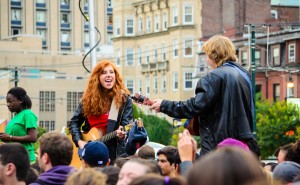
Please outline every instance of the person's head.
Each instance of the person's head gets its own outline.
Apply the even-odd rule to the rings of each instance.
[[[39,143],[39,147],[37,151],[39,157],[38,159],[39,165],[42,171],[46,171],[57,165],[70,165],[72,159],[73,153],[73,144],[71,140],[65,135],[64,134],[57,131],[52,131],[44,134],[40,137],[38,141]]]
[[[125,86],[116,66],[111,61],[106,60],[98,62],[98,63],[93,70],[90,77],[84,93],[82,98],[83,110],[85,116],[100,115],[109,111],[108,101],[111,101],[114,96],[115,98],[118,109],[122,104],[124,100],[124,96],[121,94],[129,94],[128,90]]]
[[[213,68],[216,68],[217,66],[221,66],[224,62],[229,61],[237,61],[237,58],[235,52],[235,47],[231,40],[227,37],[219,35],[218,35],[211,37],[209,40],[204,43],[202,47],[202,51],[206,54],[207,58],[208,65]]]
[[[17,112],[17,113],[23,110],[24,109],[30,109],[32,105],[32,104],[31,100],[27,94],[27,93],[24,88],[18,87],[12,87],[8,92],[6,97],[7,105],[8,109],[12,112]]]
[[[106,166],[102,168],[97,167],[94,169],[98,170],[103,173],[107,176],[106,185],[116,185],[117,183],[120,170],[121,169],[115,166]]]
[[[276,158],[277,156],[278,163],[280,163],[286,161],[286,156],[288,151],[293,145],[294,144],[291,143],[287,144],[278,148],[275,153],[277,153]]]
[[[285,161],[281,163],[280,163],[274,168],[273,173],[273,177],[274,181],[277,181],[286,184],[292,182],[296,176],[300,175],[300,164],[297,163],[292,161]]]
[[[130,182],[129,185],[154,185],[152,184],[159,185],[184,185],[186,184],[185,180],[179,177],[170,177],[166,176],[164,177],[160,175],[154,174],[146,174],[146,175],[138,177],[133,181]]]
[[[244,150],[249,151],[249,147],[247,145],[240,141],[232,138],[228,138],[224,140],[217,145],[217,148],[227,147],[230,146],[234,146],[242,148]]]
[[[88,142],[80,152],[80,156],[83,161],[83,166],[86,167],[101,167],[109,165],[110,160],[109,157],[109,152],[107,147],[104,143],[95,141],[91,142]]]
[[[160,172],[156,165],[155,164],[150,162],[150,161],[143,159],[136,158],[126,162],[122,167],[119,174],[119,178],[117,184],[118,185],[128,185],[131,181],[137,177],[142,176],[148,173],[151,173],[160,174]]]
[[[177,174],[179,171],[179,165],[181,162],[177,147],[171,146],[167,146],[165,147],[164,147],[157,152],[157,158],[158,164],[161,169],[163,175],[166,176],[172,176],[177,175]]]
[[[262,168],[259,161],[253,153],[243,150],[237,147],[224,147],[217,150],[211,152],[204,156],[199,160],[195,162],[194,166],[188,171],[187,180],[189,185],[229,185],[239,185],[262,184],[269,184],[267,177]]]
[[[292,143],[292,144],[290,148],[288,148],[285,158],[288,161],[293,161],[299,164],[300,164],[300,140],[296,141],[298,142]]]
[[[117,157],[114,162],[114,166],[119,167],[121,169],[126,162],[132,159],[137,158],[139,157],[135,155],[131,155],[133,156],[121,157]]]
[[[26,184],[30,184],[34,182],[38,179],[39,174],[37,170],[35,168],[31,167],[30,167],[26,180]]]
[[[106,185],[106,175],[99,171],[93,168],[85,168],[80,171],[75,172],[69,176],[65,184],[66,185],[72,185],[76,184],[81,185]]]
[[[25,182],[30,168],[30,163],[29,156],[27,151],[23,145],[19,143],[9,143],[5,144],[1,144],[0,147],[0,184],[4,184],[2,185],[8,184],[14,180],[21,181]]]
[[[155,159],[155,152],[154,148],[148,145],[144,145],[140,148],[139,149],[137,154],[140,158],[145,159]]]

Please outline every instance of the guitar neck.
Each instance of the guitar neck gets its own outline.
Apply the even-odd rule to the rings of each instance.
[[[114,131],[109,133],[103,136],[96,141],[104,142],[108,142],[107,141],[112,139],[116,137],[117,135],[117,131],[116,130]]]

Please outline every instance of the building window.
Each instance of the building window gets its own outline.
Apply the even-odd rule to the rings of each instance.
[[[166,30],[167,30],[167,14],[165,13],[163,13],[163,18],[162,16],[163,22],[163,26],[162,24],[163,28],[161,29]]]
[[[47,22],[46,21],[46,12],[44,11],[37,11],[36,14],[36,22],[43,23]]]
[[[166,45],[164,44],[162,44],[161,53],[162,61],[166,61]]]
[[[173,23],[172,21],[174,27],[175,26],[178,24],[178,10],[177,6],[174,6],[172,9],[173,16],[172,19]]]
[[[43,4],[46,3],[46,0],[36,0],[36,4],[37,3]]]
[[[83,94],[83,92],[67,92],[67,111],[70,112],[74,112],[77,108],[81,98],[82,98]]]
[[[155,15],[154,23],[155,27],[155,32],[158,32],[159,30],[159,15]]]
[[[247,66],[248,62],[248,52],[247,51],[243,51],[241,52],[242,58],[241,62],[242,66]]]
[[[120,58],[121,56],[119,48],[117,51],[116,49],[116,65],[119,66],[121,65],[121,59]]]
[[[146,96],[148,96],[149,98],[150,92],[150,79],[148,78],[146,78]]]
[[[132,95],[134,92],[134,80],[126,80],[126,86],[127,88],[130,92]]]
[[[141,65],[142,61],[142,53],[141,48],[139,48],[137,49],[137,53],[138,57],[137,55],[138,61],[138,65]]]
[[[184,6],[184,16],[183,21],[184,19],[184,24],[192,24],[193,22],[193,9],[192,5],[188,5],[190,6]]]
[[[142,80],[138,80],[138,92],[141,93],[142,91]]]
[[[15,27],[11,28],[11,34],[13,35],[17,35],[21,33],[21,28],[13,28]]]
[[[70,4],[70,0],[61,0],[61,5],[69,5]]]
[[[178,89],[178,73],[176,72],[174,73],[173,74],[173,91],[177,91]]]
[[[126,50],[126,65],[133,65],[134,63],[134,50],[130,48],[129,48],[127,49]]]
[[[177,58],[178,56],[178,40],[173,40],[173,58]]]
[[[21,21],[21,10],[19,9],[11,9],[11,20],[14,21]]]
[[[70,23],[70,14],[68,13],[61,13],[61,23],[65,24],[66,23]]]
[[[138,21],[138,32],[141,33],[143,32],[143,19],[140,17]]]
[[[151,21],[150,16],[147,16],[146,21],[146,25],[147,29],[146,27],[146,31],[148,34],[151,30]]]
[[[149,64],[150,60],[149,51],[148,52],[148,47],[146,47],[145,50],[145,52],[146,64]]]
[[[132,19],[127,19],[126,22],[126,35],[133,35],[134,33],[134,20]]]
[[[295,44],[289,44],[288,47],[288,59],[290,63],[293,62],[295,62]]]
[[[153,61],[156,62],[157,62],[158,54],[156,46],[153,46]]]
[[[190,72],[186,73],[184,73],[184,89],[187,90],[191,89],[193,87],[192,84],[192,73]]]
[[[107,43],[108,45],[112,45],[113,43],[113,34],[111,33],[107,33]]]
[[[40,108],[39,106],[39,111],[44,112],[44,111],[47,112],[51,112],[55,111],[55,92],[53,91],[40,91],[39,96],[39,102]]]
[[[162,77],[162,85],[161,83],[162,87],[161,86],[162,93],[164,93],[166,92],[166,77],[164,74]]]
[[[115,25],[116,23],[115,28],[115,32],[116,36],[120,36],[121,32],[120,34],[121,30],[120,25],[120,21],[118,17],[115,21]]]
[[[46,40],[46,30],[44,29],[37,29],[36,32],[36,34],[41,36],[42,37],[42,41],[45,42]]]
[[[273,84],[273,100],[275,101],[279,101],[280,99],[280,84]]]
[[[261,61],[260,50],[256,50],[255,53],[255,65],[257,66],[261,66]]]
[[[193,40],[191,39],[187,39],[189,40],[184,40],[184,56],[187,57],[192,57],[193,55]]]
[[[157,89],[158,85],[157,86],[158,82],[158,78],[156,77],[154,77],[153,82],[153,93],[157,94],[155,93],[157,93]]]
[[[68,43],[70,42],[70,31],[61,31],[61,42]]]
[[[199,67],[200,67],[199,71],[203,73],[206,72],[207,67],[206,56],[204,55],[200,55],[199,60],[200,60],[199,63]]]
[[[84,41],[85,47],[89,47],[89,33],[90,32],[86,31],[84,33]]]
[[[271,10],[271,17],[274,19],[278,19],[278,12],[275,10]]]
[[[39,123],[39,127],[41,127],[47,130],[47,131],[51,131],[55,130],[55,121],[48,121],[40,120]]]
[[[279,66],[280,64],[280,59],[279,55],[280,55],[278,46],[277,48],[273,48],[273,65],[275,66]]]

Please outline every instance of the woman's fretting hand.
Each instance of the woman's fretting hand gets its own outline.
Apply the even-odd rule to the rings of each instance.
[[[125,137],[125,131],[124,133],[123,128],[121,125],[118,129],[117,131],[116,129],[117,133],[117,137],[121,139],[124,139]]]

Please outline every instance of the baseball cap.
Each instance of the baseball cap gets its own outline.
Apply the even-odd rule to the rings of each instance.
[[[273,172],[273,176],[274,180],[278,180],[284,182],[284,183],[288,183],[292,182],[294,178],[298,175],[300,175],[300,164],[297,163],[292,161],[285,161],[283,162],[278,164],[275,168]]]
[[[109,152],[107,147],[103,142],[93,141],[94,142],[89,142],[85,145],[83,149],[79,149],[78,152],[79,155],[81,159],[82,159],[91,166],[101,166],[106,165],[106,164],[109,160]]]
[[[129,155],[134,155],[138,149],[146,143],[147,139],[147,132],[144,127],[139,127],[141,128],[136,127],[132,127],[134,128],[131,128],[127,141],[125,148],[125,152]]]

